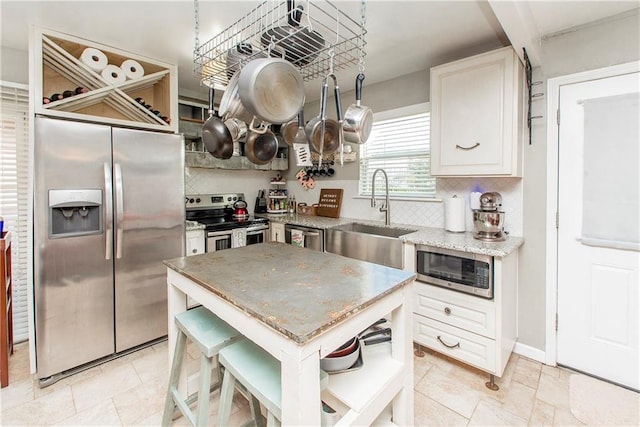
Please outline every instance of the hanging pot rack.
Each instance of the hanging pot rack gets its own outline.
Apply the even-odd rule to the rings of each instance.
[[[345,13],[328,0],[264,1],[237,21],[206,42],[199,44],[199,33],[198,0],[195,0],[195,27],[196,33],[194,53],[194,72],[204,85],[211,87],[226,87],[233,74],[251,60],[268,56],[283,57],[293,63],[299,71],[304,81],[309,81],[335,71],[357,64],[362,68],[364,63],[366,41],[365,14],[364,0],[361,2],[359,22]]]

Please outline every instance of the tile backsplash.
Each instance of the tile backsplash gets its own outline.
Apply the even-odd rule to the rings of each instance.
[[[469,204],[469,194],[473,191],[498,191],[502,196],[503,204],[502,209],[505,213],[505,230],[518,237],[523,235],[522,188],[522,180],[517,178],[438,178],[436,184],[438,201],[421,201],[391,200],[391,223],[444,228],[444,200],[455,195],[465,198],[467,207],[465,219],[467,231],[473,231],[472,213]],[[277,173],[273,171],[222,170],[198,168],[186,168],[185,177],[186,194],[234,192],[244,192],[250,212],[253,212],[254,205],[258,190],[263,188],[268,189],[270,178]],[[373,220],[384,220],[384,214],[371,207],[369,198],[358,197],[358,180],[320,179],[314,190],[306,190],[296,182],[290,181],[288,185],[289,192],[296,197],[297,202],[317,203],[321,188],[344,188],[341,212],[342,217]],[[379,207],[383,196],[378,196]]]

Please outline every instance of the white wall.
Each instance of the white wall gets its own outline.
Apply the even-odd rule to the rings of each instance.
[[[28,52],[4,47],[0,47],[0,80],[17,83],[25,84],[29,84],[28,56]]]
[[[533,144],[525,146],[525,162],[523,186],[524,201],[523,208],[525,244],[521,247],[519,269],[519,342],[539,350],[545,350],[546,290],[545,276],[546,272],[545,232],[547,225],[545,220],[547,199],[546,188],[547,171],[546,162],[546,131],[547,121],[556,119],[554,117],[533,121]],[[534,69],[533,80],[542,80],[544,84],[535,88],[534,92],[545,91],[547,79],[554,77],[585,71],[638,60],[640,56],[640,23],[638,9],[608,20],[583,26],[553,37],[545,38],[542,43],[541,67]],[[533,115],[546,115],[546,109],[544,97],[533,103]]]

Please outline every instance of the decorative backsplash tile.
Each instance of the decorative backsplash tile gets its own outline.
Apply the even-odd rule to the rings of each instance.
[[[469,206],[469,194],[473,191],[498,191],[502,196],[503,203],[502,209],[505,213],[505,230],[516,236],[523,236],[522,216],[522,180],[515,178],[438,178],[436,183],[438,201],[419,201],[391,200],[391,223],[444,228],[444,200],[455,195],[465,198],[467,207],[465,217],[466,231],[473,231],[472,212]],[[276,174],[272,171],[221,170],[198,168],[185,168],[185,186],[187,194],[234,192],[244,192],[249,208],[252,213],[258,189],[268,189],[270,178]],[[358,197],[358,180],[323,179],[316,181],[315,189],[306,191],[296,182],[290,182],[288,186],[289,193],[296,197],[296,202],[317,203],[321,188],[344,188],[344,193],[340,216],[359,219],[384,220],[384,213],[379,212],[379,207],[383,201],[384,195],[377,196],[378,204],[374,209],[370,205],[370,199]]]

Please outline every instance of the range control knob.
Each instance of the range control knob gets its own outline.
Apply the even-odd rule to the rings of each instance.
[[[189,203],[194,203],[194,199],[192,197],[190,200],[189,198]]]
[[[200,198],[196,198],[195,202],[198,203],[202,202],[201,201],[201,199]]]

